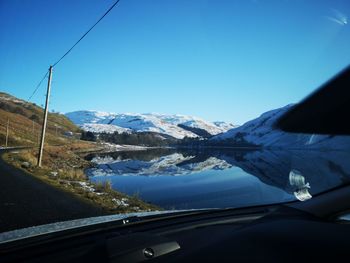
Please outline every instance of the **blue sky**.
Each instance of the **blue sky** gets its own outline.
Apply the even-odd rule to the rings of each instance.
[[[151,112],[194,115],[209,120],[222,120],[241,124],[268,110],[299,101],[340,70],[350,63],[350,25],[346,23],[350,12],[350,1],[254,0],[229,1],[207,0],[121,0],[118,6],[63,60],[54,68],[50,109],[62,112],[87,109],[117,112]],[[49,66],[61,57],[67,50],[114,2],[110,0],[48,1],[0,0],[0,90],[27,99]],[[32,100],[39,105],[44,103],[45,82]]]

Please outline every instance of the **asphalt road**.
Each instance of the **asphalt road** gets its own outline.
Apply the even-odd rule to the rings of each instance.
[[[68,193],[49,185],[30,175],[7,164],[0,157],[0,233],[11,230],[32,226],[62,221],[95,216],[106,215],[106,213],[101,209],[83,201]],[[5,150],[0,150],[1,156]]]

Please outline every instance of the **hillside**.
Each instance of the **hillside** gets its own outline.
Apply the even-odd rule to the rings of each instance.
[[[284,107],[272,110],[264,113],[259,117],[248,122],[237,128],[232,129],[222,134],[217,135],[210,139],[213,143],[217,142],[228,143],[241,143],[243,142],[261,146],[285,148],[302,149],[308,148],[309,149],[343,149],[350,150],[350,136],[337,136],[329,135],[307,134],[301,134],[287,133],[277,129],[274,126],[278,118],[279,118],[294,105],[291,104]]]
[[[105,132],[106,133],[111,133],[115,132],[120,133],[127,133],[134,132],[138,133],[149,132],[163,134],[177,139],[203,137],[210,137],[227,131],[236,126],[232,124],[223,122],[211,122],[195,117],[176,114],[177,115],[155,114],[156,113],[136,114],[126,113],[120,114],[95,111],[76,111],[65,114],[69,119],[86,131],[97,133]]]
[[[5,141],[7,121],[9,120],[9,135],[8,146],[28,146],[37,145],[40,137],[43,118],[43,109],[33,103],[27,102],[5,93],[0,92],[0,145],[5,146]],[[48,118],[48,123],[46,137],[46,142],[49,144],[58,144],[67,140],[63,133],[70,131],[73,132],[78,132],[79,128],[63,115],[58,113],[49,113]]]
[[[0,156],[6,162],[11,165],[9,169],[14,173],[19,173],[24,170],[26,177],[29,174],[38,179],[39,185],[50,185],[64,192],[71,194],[71,201],[67,201],[68,206],[73,202],[80,200],[89,204],[91,209],[98,207],[102,208],[101,214],[133,212],[138,211],[159,209],[154,206],[145,203],[135,197],[130,197],[111,189],[110,184],[95,184],[91,182],[83,171],[92,164],[84,159],[84,153],[104,150],[103,145],[85,141],[82,141],[71,136],[65,136],[65,132],[78,132],[81,130],[76,126],[62,114],[54,113],[49,113],[47,131],[45,141],[44,154],[41,167],[37,167],[38,146],[20,151],[6,152]],[[8,146],[36,146],[41,132],[41,124],[43,116],[43,109],[31,103],[26,102],[4,93],[0,93],[0,141],[1,145],[5,145],[6,124],[8,119],[10,121],[9,138]],[[32,184],[26,185],[26,190],[29,191],[31,196],[35,194],[37,187]],[[52,205],[53,207],[63,200],[56,200],[53,197]],[[20,198],[16,202],[23,204],[24,207],[29,205]],[[11,186],[5,185],[10,191],[19,191]],[[69,211],[65,207],[61,207],[61,211]],[[34,209],[32,204],[28,204]],[[16,179],[12,179],[10,183]]]

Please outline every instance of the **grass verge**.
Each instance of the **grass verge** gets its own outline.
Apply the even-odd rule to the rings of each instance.
[[[23,170],[46,183],[63,190],[72,193],[77,197],[96,206],[102,207],[107,212],[113,214],[147,211],[161,210],[161,208],[151,204],[144,202],[135,196],[129,196],[112,189],[110,182],[94,184],[90,182],[84,172],[84,169],[91,167],[91,163],[82,158],[79,153],[91,151],[94,145],[86,142],[78,141],[72,141],[71,143],[60,146],[46,146],[44,150],[44,157],[42,161],[42,168],[36,166],[38,150],[36,149],[23,150],[16,152],[11,152],[3,154],[3,159],[8,163],[19,169]]]

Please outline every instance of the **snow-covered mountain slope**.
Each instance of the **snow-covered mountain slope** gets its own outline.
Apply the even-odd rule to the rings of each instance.
[[[147,114],[132,114],[128,113],[122,114],[110,113],[95,111],[76,111],[65,114],[66,116],[76,124],[80,126],[86,131],[99,132],[107,132],[112,133],[116,131],[120,133],[125,132],[154,132],[168,135],[178,139],[181,139],[185,137],[192,137],[190,138],[198,137],[198,135],[192,128],[203,130],[211,135],[216,135],[227,131],[235,126],[232,124],[221,122],[213,123],[194,117],[182,115]],[[189,130],[185,128],[189,126]]]
[[[76,111],[68,113],[65,114],[71,121],[77,125],[90,124],[90,123],[97,124],[107,124],[112,120],[115,118],[116,114],[104,112],[96,111]]]
[[[246,142],[257,145],[278,147],[299,148],[311,148],[318,149],[322,148],[343,149],[350,149],[350,136],[335,136],[327,135],[305,134],[299,134],[287,133],[274,128],[275,121],[279,118],[294,105],[291,104],[284,107],[266,112],[259,117],[248,122],[237,128],[234,128],[224,133],[218,135],[211,138],[212,141],[223,141],[227,140],[239,143]]]
[[[214,122],[212,123],[196,117],[189,116],[176,114],[176,115],[153,114],[146,114],[144,115],[154,116],[168,123],[170,123],[174,125],[178,125],[180,124],[187,127],[201,129],[207,131],[209,134],[214,135],[225,132],[232,128],[237,127],[236,126],[230,123],[222,122]]]
[[[236,128],[240,125],[233,125],[233,124],[221,121],[216,121],[212,123],[214,124],[221,129],[223,129],[223,132],[227,131],[233,128]]]
[[[116,132],[121,133],[130,133],[133,131],[130,129],[121,127],[113,125],[105,124],[87,123],[83,124],[79,126],[85,131],[88,131],[96,133],[103,133],[101,132],[108,133],[112,133]]]

